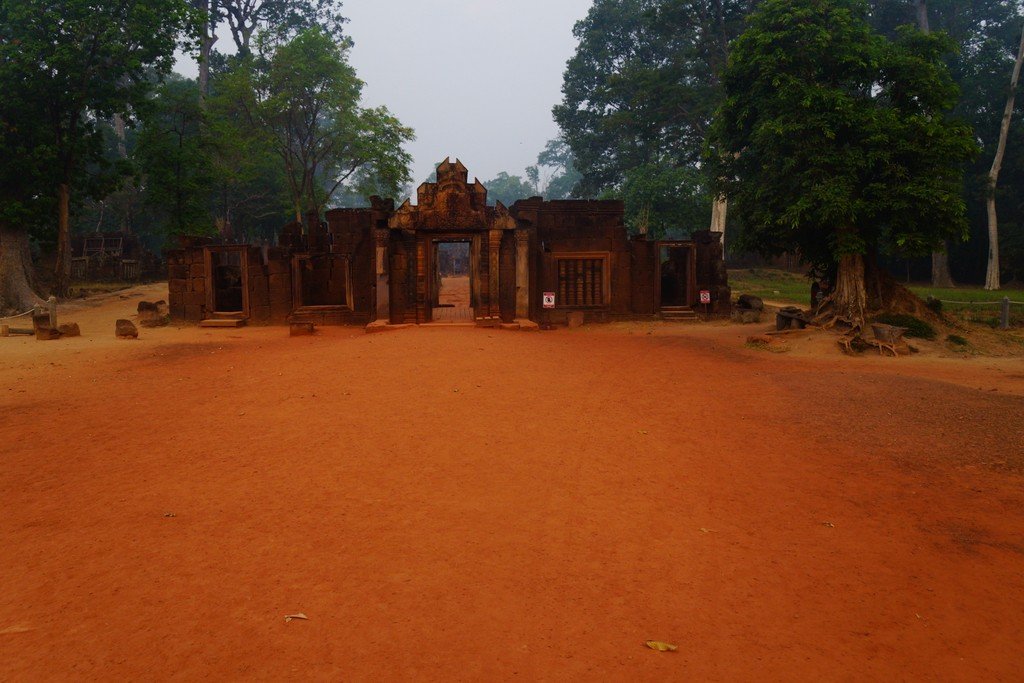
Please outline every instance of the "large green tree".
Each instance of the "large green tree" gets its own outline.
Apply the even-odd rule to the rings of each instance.
[[[946,116],[957,101],[957,89],[942,59],[952,46],[947,38],[904,28],[892,42],[874,31],[868,23],[868,5],[858,0],[766,0],[750,19],[750,26],[735,42],[723,79],[727,99],[717,115],[707,159],[717,180],[744,224],[743,244],[767,255],[797,251],[808,261],[834,277],[833,310],[835,317],[859,327],[871,311],[916,304],[914,299],[874,267],[877,255],[885,243],[893,243],[909,254],[927,254],[944,238],[963,239],[966,229],[961,167],[976,151],[970,126]]]
[[[537,187],[518,175],[511,175],[507,172],[501,171],[495,178],[482,182],[488,191],[488,201],[492,204],[500,200],[505,206],[511,206],[516,200],[528,198],[537,194]]]
[[[164,235],[194,235],[210,233],[213,227],[208,204],[209,190],[212,183],[212,142],[207,132],[197,82],[175,78],[161,86],[157,93],[156,104],[141,126],[136,152],[144,179],[146,203],[160,219]]]
[[[536,193],[550,200],[566,199],[575,196],[576,188],[582,178],[576,167],[576,163],[569,145],[561,138],[555,138],[547,142],[544,148],[538,155],[536,164],[526,168],[526,176],[535,189]]]
[[[362,84],[347,59],[348,43],[336,41],[321,29],[316,27],[303,31],[285,44],[263,43],[263,49],[244,59],[222,82],[222,95],[253,132],[273,147],[283,166],[295,219],[301,221],[307,213],[319,214],[336,191],[363,169],[371,169],[379,185],[397,195],[411,178],[408,168],[411,158],[403,146],[415,137],[411,129],[402,125],[385,107],[367,108],[360,106]]]
[[[745,17],[756,4],[757,0],[596,0],[588,15],[573,28],[580,45],[564,71],[563,101],[554,108],[554,115],[581,175],[574,194],[585,196],[622,196],[627,202],[631,225],[671,225],[685,215],[704,226],[710,217],[710,195],[700,199],[708,204],[706,212],[693,206],[673,207],[673,201],[685,202],[704,193],[698,186],[679,194],[672,193],[681,177],[700,178],[700,156],[713,114],[723,99],[719,76],[727,60],[730,42],[743,30]],[[646,181],[639,176],[647,171],[658,175]],[[659,187],[671,193],[657,196],[651,193]]]
[[[70,274],[70,201],[77,182],[104,159],[104,146],[99,123],[119,114],[129,122],[146,101],[155,79],[170,71],[180,36],[192,30],[194,16],[185,0],[3,0],[0,52],[0,88],[6,96],[15,96],[32,119],[45,129],[45,148],[37,148],[35,154],[48,154],[49,186],[38,190],[56,195],[58,231],[54,293],[66,295]]]

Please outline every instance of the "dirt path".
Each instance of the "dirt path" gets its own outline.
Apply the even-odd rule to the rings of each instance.
[[[771,354],[743,349],[738,327],[629,325],[529,334],[473,329],[411,329],[380,335],[334,328],[308,338],[288,338],[282,328],[145,330],[138,342],[116,342],[103,319],[135,310],[133,298],[112,300],[94,310],[96,335],[53,343],[0,339],[0,587],[0,679],[243,678],[484,680],[879,679],[1009,680],[1018,677],[1020,635],[1024,630],[1024,398],[1013,378],[1020,361],[960,362],[960,378],[928,376],[943,364]],[[679,644],[679,653],[659,654],[641,645],[649,637]],[[284,615],[299,612],[310,620],[285,623]]]

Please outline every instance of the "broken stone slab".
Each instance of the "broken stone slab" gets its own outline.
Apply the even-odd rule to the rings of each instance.
[[[764,310],[764,304],[761,298],[753,295],[745,294],[741,294],[737,300],[736,307],[738,308],[756,311],[760,311]]]
[[[137,308],[139,324],[143,327],[153,327],[166,326],[171,321],[168,313],[166,301],[161,300],[154,302],[140,301]]]
[[[59,339],[61,335],[59,330],[51,327],[49,313],[45,314],[36,314],[32,316],[33,330],[37,340],[50,340]]]
[[[58,325],[58,330],[62,336],[71,337],[77,337],[81,335],[80,328],[77,323],[66,323]]]
[[[290,336],[294,337],[297,336],[309,336],[315,334],[315,324],[311,322],[291,322],[289,326],[290,330]]]
[[[115,324],[115,334],[118,339],[138,339],[138,329],[130,320],[124,319],[118,319]]]
[[[567,313],[567,326],[570,328],[576,328],[581,327],[584,323],[584,313],[581,311],[571,311]]]

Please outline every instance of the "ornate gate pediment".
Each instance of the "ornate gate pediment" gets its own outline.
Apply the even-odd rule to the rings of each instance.
[[[506,207],[498,201],[494,207],[487,206],[487,190],[476,178],[472,184],[468,183],[468,170],[458,159],[453,163],[447,159],[437,167],[437,183],[422,183],[417,190],[417,205],[406,200],[389,220],[389,228],[412,231],[421,230],[444,231],[484,231],[494,229],[510,230],[516,228],[516,223]]]

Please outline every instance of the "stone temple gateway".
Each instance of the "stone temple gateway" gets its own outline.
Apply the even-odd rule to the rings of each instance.
[[[188,246],[167,252],[171,317],[211,326],[311,322],[322,325],[415,324],[455,320],[508,325],[565,324],[571,317],[591,322],[643,318],[684,318],[705,307],[699,303],[701,290],[710,291],[710,314],[728,315],[730,299],[719,233],[696,231],[689,240],[661,241],[627,235],[621,201],[523,199],[506,208],[500,201],[489,207],[486,188],[477,180],[470,182],[462,162],[445,160],[437,168],[437,183],[424,183],[417,189],[417,205],[407,201],[395,210],[393,201],[371,198],[371,208],[330,210],[325,221],[311,220],[306,231],[296,222],[283,227],[277,247],[190,241]],[[545,295],[554,294],[553,307],[545,307]]]

